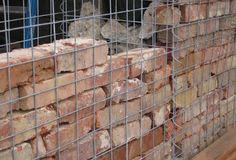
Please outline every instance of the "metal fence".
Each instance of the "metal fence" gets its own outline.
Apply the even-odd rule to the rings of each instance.
[[[104,160],[143,159],[148,160],[181,159],[190,159],[213,142],[231,128],[235,126],[236,88],[236,55],[235,50],[236,0],[179,0],[175,1],[127,0],[93,0],[89,1],[81,0],[56,0],[41,1],[37,0],[19,1],[3,0],[0,5],[0,101],[0,159],[4,160],[13,159],[19,160],[36,159],[95,159]]]

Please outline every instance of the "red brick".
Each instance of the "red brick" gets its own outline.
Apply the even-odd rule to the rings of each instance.
[[[199,29],[198,33],[196,34],[203,35],[204,35],[219,31],[220,27],[219,20],[218,18],[216,19],[207,19],[206,21],[200,22],[198,23]]]
[[[10,119],[6,120],[6,124],[0,127],[3,127],[3,135],[0,140],[4,139],[6,140],[2,142],[4,143],[0,143],[0,150],[5,149],[11,146],[12,139],[10,138],[4,137],[11,134],[10,129],[8,130],[6,125],[10,122],[12,128],[14,132],[14,143],[17,144],[31,139],[35,137],[36,136],[36,132],[35,127],[36,129],[35,123],[36,125],[35,119],[37,119],[37,134],[45,134],[49,132],[56,124],[56,112],[53,110],[49,108],[43,108],[36,111],[27,112],[27,113],[22,112],[14,113],[13,118],[14,119]],[[37,115],[36,117],[34,116]],[[10,133],[6,133],[9,132],[10,132]]]
[[[93,124],[93,120],[94,122],[93,116],[90,116],[86,118],[80,120],[76,123],[71,124],[67,125],[63,125],[58,129],[60,130],[55,129],[43,138],[46,148],[47,152],[51,152],[56,150],[58,146],[65,149],[67,147],[66,145],[75,141],[85,135],[91,130],[92,130]],[[55,152],[51,153],[52,154]]]
[[[132,78],[134,79],[130,79],[122,81],[112,83],[112,84],[105,87],[106,94],[112,102],[117,103],[123,102],[127,100],[131,100],[139,97],[146,94],[147,92],[147,85],[137,78]]]
[[[228,0],[226,1],[219,1],[212,3],[208,5],[208,17],[213,17],[220,16],[224,15],[229,14],[230,8],[230,1]]]
[[[168,65],[165,66],[167,67],[164,67],[158,70],[145,74],[143,74],[143,81],[148,84],[148,89],[149,91],[153,91],[157,90],[163,86],[168,84],[169,82],[169,78],[171,74],[171,67]]]
[[[9,85],[13,88],[17,87],[19,85],[31,82],[33,81],[33,67],[35,71],[35,81],[37,82],[43,80],[48,79],[54,76],[54,65],[53,60],[52,58],[48,58],[46,57],[50,57],[50,53],[44,50],[33,49],[33,56],[35,57],[32,57],[32,49],[16,49],[9,53],[4,53],[0,55],[0,78],[1,76],[0,83],[0,93],[1,93],[9,89]],[[8,65],[15,65],[11,67],[10,68],[10,84],[8,81],[8,70],[6,67],[10,66]],[[7,58],[7,54],[9,54],[9,61]],[[34,61],[34,67],[32,63],[32,62]]]
[[[182,21],[186,22],[197,21],[195,20],[205,19],[207,16],[207,5],[205,4],[199,4],[201,5],[194,4],[190,4],[192,5],[185,5],[181,6]]]
[[[110,147],[110,140],[109,133],[106,131],[100,131],[96,133],[95,134],[94,136],[91,134],[84,138],[80,141],[78,143],[78,150],[76,143],[71,145],[69,148],[61,152],[60,157],[61,160],[75,160],[79,159],[82,160],[86,160],[91,158],[94,157],[95,153],[93,153],[93,148],[95,147],[96,153],[97,154],[99,154],[109,149]],[[96,142],[96,146],[94,146],[93,141],[95,140]]]
[[[232,29],[236,27],[236,23],[235,25],[236,21],[236,16],[232,15],[232,16],[221,17],[220,20],[219,27],[220,25],[220,30],[225,30]],[[236,11],[236,1],[234,1],[235,5],[235,13]],[[231,2],[233,2],[232,0]],[[230,13],[232,13],[231,11]]]
[[[8,91],[4,92],[5,93],[0,94],[0,118],[2,118],[6,116],[9,111],[10,113],[11,109],[14,110],[18,109],[18,101],[15,100],[19,98],[18,89],[19,88],[15,88],[10,91],[12,92]],[[13,103],[10,103],[10,101],[13,101]],[[11,96],[10,94],[11,92]]]
[[[236,13],[236,0],[231,0],[230,3],[230,13]]]
[[[59,102],[58,105],[59,106],[56,106],[60,116],[61,117],[60,120],[61,123],[65,122],[69,122],[70,123],[74,122],[76,118],[76,114],[77,112],[78,119],[84,118],[94,113],[94,111],[96,112],[101,109],[105,107],[106,101],[106,95],[102,88],[98,88],[94,90],[90,90],[77,95],[77,103],[76,101],[76,97],[74,96],[67,99]],[[77,111],[76,104],[77,104],[79,111]]]

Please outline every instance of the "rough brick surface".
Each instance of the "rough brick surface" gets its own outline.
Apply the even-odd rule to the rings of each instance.
[[[142,135],[140,135],[141,132],[144,133],[151,129],[151,119],[147,117],[144,117],[140,120],[142,120],[142,128],[140,125],[140,121],[134,121],[127,124],[127,132],[126,134],[126,129],[125,125],[123,125],[116,127],[112,129],[112,138],[113,144],[114,146],[118,146],[123,144],[127,141],[129,141],[133,139],[138,138]],[[127,137],[126,135],[127,133]]]
[[[132,159],[149,150],[163,142],[163,131],[162,127],[157,127],[159,128],[155,128],[147,134],[142,137],[136,140],[134,140],[128,143],[128,158],[131,159]],[[109,160],[113,159],[115,160],[126,159],[126,148],[123,144],[123,146],[117,148],[113,150],[113,157],[108,153],[98,158],[100,160]],[[142,138],[142,146],[140,146],[141,142],[141,138]]]
[[[44,157],[46,154],[46,149],[42,138],[39,134],[39,136],[31,141],[31,145],[33,152],[34,157],[39,157],[37,156]]]
[[[220,30],[223,30],[232,29],[236,27],[236,16],[226,16],[228,17],[220,18],[219,24]],[[234,2],[235,4],[235,10],[236,8],[236,1]]]
[[[137,78],[132,78],[134,79],[130,79],[113,83],[112,84],[105,87],[106,94],[108,98],[110,98],[112,102],[117,103],[124,101],[131,100],[139,97],[146,94],[147,92],[147,85]]]
[[[202,83],[198,85],[198,96],[201,96],[217,88],[217,78],[215,77],[213,77],[208,80],[207,81],[203,81]]]
[[[14,147],[13,152],[12,151],[11,149],[10,149],[3,151],[0,152],[0,159],[5,160],[32,160],[33,158],[33,154],[31,146],[29,143],[24,143],[20,144]],[[14,152],[14,156],[13,158],[13,154]]]
[[[143,74],[143,81],[148,84],[148,89],[149,91],[153,91],[157,90],[163,86],[168,84],[169,82],[169,78],[171,74],[171,67],[168,65],[165,66],[167,67],[164,67],[158,70],[150,72],[146,74]]]
[[[181,6],[182,21],[186,22],[197,21],[195,20],[205,19],[207,16],[207,5],[205,4],[196,5],[192,4],[194,5],[185,5]]]
[[[12,139],[10,138],[6,139],[7,137],[4,136],[9,135],[13,133],[15,134],[14,139],[15,145],[33,138],[36,136],[36,132],[35,127],[36,129],[36,124],[35,119],[37,119],[37,133],[40,134],[44,134],[49,132],[56,124],[56,113],[54,110],[47,108],[43,108],[35,112],[35,111],[24,113],[19,112],[14,114],[14,117],[11,121],[13,122],[6,122],[11,120],[6,120],[4,124],[6,124],[1,126],[3,131],[1,139],[5,139],[6,140],[0,143],[0,150],[10,147]],[[7,126],[8,123],[12,124],[13,131],[12,133],[11,131]]]
[[[108,46],[106,42],[106,41],[101,40],[99,41],[91,39],[85,38],[72,38],[70,39],[65,39],[56,41],[56,45],[54,44],[55,43],[38,46],[37,48],[41,48],[49,51],[53,53],[57,54],[56,63],[57,61],[57,72],[59,73],[67,71],[75,71],[75,67],[76,69],[76,70],[88,68],[95,65],[100,65],[105,63],[108,52]],[[92,56],[93,60],[90,60]],[[76,67],[74,65],[76,62]],[[76,61],[75,63],[75,59],[76,57]]]
[[[102,88],[96,88],[98,89],[87,91],[77,95],[77,98],[74,96],[62,101],[58,103],[58,106],[54,105],[58,108],[57,109],[61,118],[60,117],[60,122],[63,123],[63,122],[67,122],[71,123],[75,121],[76,117],[76,113],[75,112],[77,109],[76,104],[78,105],[78,109],[79,111],[77,113],[78,119],[84,118],[88,116],[93,114],[95,110],[95,112],[105,107],[106,101],[106,95]],[[77,99],[77,103],[76,101]]]
[[[229,14],[230,10],[230,1],[228,0],[226,1],[219,1],[212,3],[208,5],[208,17],[213,17],[220,16],[224,15]]]
[[[190,105],[194,102],[193,101],[197,99],[197,91],[198,91],[196,87],[191,87],[193,88],[190,88],[177,94],[176,97],[176,104],[178,108],[182,108]]]
[[[59,129],[59,131],[56,129],[51,132],[43,138],[46,148],[47,152],[51,152],[56,150],[55,149],[59,146],[62,148],[63,148],[67,147],[65,146],[75,141],[81,137],[85,135],[91,130],[92,130],[93,124],[93,120],[94,122],[93,116],[90,116],[88,117],[78,121],[75,123],[67,125],[62,125]]]
[[[54,76],[54,66],[53,59],[47,57],[50,57],[51,53],[44,50],[33,49],[33,58],[32,55],[32,49],[17,49],[9,53],[9,59],[7,59],[7,53],[1,54],[0,57],[0,78],[1,76],[0,83],[0,93],[5,92],[3,91],[9,90],[9,86],[11,86],[11,88],[17,87],[18,85],[28,83],[33,81],[33,76],[36,82],[39,81],[43,80],[48,79]],[[13,66],[9,69],[10,71],[10,75],[8,75],[8,71],[7,67],[11,64]],[[10,81],[9,83],[8,76],[10,76]],[[34,61],[34,64],[32,64],[32,61]],[[35,72],[33,74],[33,68]]]
[[[130,50],[129,49],[128,53],[125,52],[118,55],[116,56],[120,57],[124,57],[122,58],[126,60],[128,59],[128,63],[130,66],[130,78],[133,78],[138,76],[142,74],[140,73],[147,73],[160,68],[166,65],[167,63],[167,56],[164,48],[138,48]]]
[[[18,89],[18,88],[15,88],[10,91],[7,91],[1,94],[0,95],[0,118],[2,118],[6,116],[9,111],[10,113],[11,109],[14,110],[18,109],[19,105],[17,100],[16,102],[16,99],[19,98]],[[15,101],[12,103],[10,103],[10,101]]]
[[[106,130],[104,131],[100,131],[96,133],[95,134],[94,136],[91,134],[84,138],[78,142],[78,148],[76,144],[76,143],[69,146],[68,149],[65,150],[61,152],[60,157],[61,160],[69,160],[67,159],[74,160],[78,159],[85,160],[86,160],[93,157],[96,154],[98,154],[105,151],[110,148],[110,138],[109,134]],[[96,141],[96,145],[95,147],[93,143],[94,139]],[[93,152],[93,148],[95,148],[96,153]]]
[[[170,109],[170,105],[166,105],[168,106],[164,106],[153,111],[153,117],[155,126],[158,127],[162,125],[167,118],[168,118],[170,117],[166,117],[166,113],[168,113]]]

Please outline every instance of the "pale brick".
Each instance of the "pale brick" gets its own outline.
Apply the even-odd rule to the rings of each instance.
[[[3,151],[0,152],[0,159],[5,160],[32,160],[33,158],[33,154],[32,149],[30,144],[26,143],[23,143],[14,147],[14,149],[13,153],[11,149],[10,149]],[[13,156],[14,153],[14,158]]]
[[[157,90],[163,86],[168,84],[169,82],[169,78],[171,74],[171,69],[170,65],[167,65],[167,66],[155,71],[149,73],[143,74],[143,81],[148,84],[148,89],[149,91],[153,91]]]
[[[76,115],[75,110],[76,112],[77,108],[80,110],[77,112],[78,119],[84,118],[94,113],[94,111],[96,112],[101,109],[105,107],[106,103],[106,95],[102,88],[98,88],[94,90],[90,90],[77,95],[77,98],[74,96],[67,99],[59,102],[57,106],[56,106],[60,117],[60,121],[61,123],[66,122],[72,123],[73,122],[76,120]],[[76,107],[76,103],[77,105],[78,107]],[[77,99],[77,103],[76,101]]]
[[[179,76],[175,77],[175,81],[176,81],[175,87],[176,91],[180,92],[186,90],[188,87],[189,89],[189,82],[188,77],[189,73],[185,73],[187,74],[183,74]]]
[[[129,100],[128,101],[139,97],[146,94],[147,92],[147,85],[137,78],[132,78],[134,79],[123,80],[125,81],[120,81],[113,83],[112,84],[105,87],[105,89],[107,97],[109,97],[111,101],[115,103],[119,103],[123,101],[123,102],[127,100]]]
[[[42,138],[39,134],[37,137],[38,138],[36,138],[31,141],[31,145],[33,152],[34,158],[39,157],[44,157],[46,154],[46,149]]]
[[[197,117],[200,113],[204,112],[206,107],[202,107],[200,98],[198,98],[198,99],[194,101],[190,107],[186,107],[183,111],[183,123],[184,123],[191,120],[192,118]]]
[[[195,134],[191,136],[186,138],[186,139],[183,140],[181,144],[182,144],[183,158],[188,159],[192,157],[194,157],[192,156],[199,152],[199,147],[200,143],[199,145],[200,138],[199,134]]]
[[[230,1],[228,0],[226,1],[219,1],[212,3],[208,5],[208,17],[211,17],[209,18],[213,17],[220,16],[224,15],[229,14],[230,8]]]
[[[196,5],[198,4],[194,4],[190,5],[185,5],[181,6],[182,21],[186,22],[197,21],[195,20],[205,19],[207,16],[207,6],[206,4],[202,4]]]
[[[10,91],[7,91],[1,94],[0,95],[0,118],[2,118],[6,116],[8,112],[10,112],[12,107],[12,110],[14,110],[18,109],[19,105],[17,99],[18,97],[19,99],[18,88],[15,88]],[[13,103],[9,103],[12,101],[13,101]]]
[[[170,157],[172,150],[171,141],[166,141],[168,142],[163,142],[157,146],[145,152],[142,159],[147,160],[154,160],[152,159],[159,160],[163,160],[163,159],[167,160],[171,160],[171,155]]]
[[[129,141],[133,139],[141,137],[140,132],[144,133],[148,130],[151,129],[151,122],[150,118],[146,117],[144,117],[140,120],[142,120],[142,128],[140,125],[140,121],[134,121],[127,124],[127,126],[124,125],[119,126],[112,129],[112,138],[113,144],[114,146],[118,146],[123,144],[127,141]],[[126,137],[126,128],[127,127],[127,140]]]
[[[193,118],[192,120],[184,124],[182,129],[184,130],[186,136],[188,137],[196,133],[199,133],[202,126],[201,127],[201,123],[199,119],[197,118]]]
[[[69,148],[65,150],[60,153],[60,159],[63,160],[78,160],[76,159],[85,160],[89,159],[93,157],[94,157],[95,153],[93,152],[93,148],[95,148],[96,154],[97,155],[107,150],[111,147],[110,144],[110,137],[108,131],[104,130],[106,131],[100,131],[96,133],[94,134],[96,135],[91,134],[84,138],[82,140],[77,143],[78,145],[78,148],[77,146],[76,143],[71,145]],[[93,142],[95,140],[95,147]]]
[[[25,113],[23,112],[15,113],[13,119],[6,120],[10,122],[11,125],[12,123],[13,134],[15,134],[14,139],[14,143],[17,144],[32,139],[36,136],[36,132],[35,128],[36,123],[35,121],[37,118],[37,133],[40,134],[44,134],[49,132],[56,124],[56,112],[53,110],[49,108],[43,108],[36,111],[37,112],[33,111]],[[5,135],[9,135],[12,133],[9,131],[11,130],[6,130],[6,125],[0,126],[3,127],[3,137],[1,137],[1,140],[4,139],[3,143],[0,143],[0,150],[10,147],[12,140],[11,138],[6,139]],[[6,133],[9,132],[10,132],[10,133]],[[8,143],[6,142],[9,141]]]
[[[235,107],[236,100],[236,96],[233,96],[229,98],[224,100],[220,101],[220,112],[221,116],[223,116],[227,114],[229,112],[233,111]]]
[[[123,59],[127,60],[128,58],[128,62],[130,67],[130,78],[133,78],[138,76],[142,74],[143,73],[147,73],[165,66],[167,63],[167,56],[164,48],[138,48],[130,50],[128,52],[120,53],[116,56],[119,57],[123,57]]]
[[[186,107],[192,104],[195,99],[196,101],[197,97],[197,87],[194,87],[190,88],[182,92],[181,92],[176,95],[176,104],[177,106],[175,107],[182,108]]]
[[[175,69],[175,73],[176,75],[180,75],[181,74],[189,71],[199,66],[202,62],[201,63],[201,58],[202,54],[198,53],[192,53],[185,56],[186,57],[179,59],[177,62],[176,60],[171,63],[173,64]]]
[[[191,71],[188,75],[188,81],[191,86],[192,86],[196,85],[195,86],[201,83],[203,83],[201,82],[207,80],[211,77],[210,66],[211,65],[204,65],[200,67],[195,69],[196,70]]]
[[[56,150],[59,145],[61,148],[61,150],[65,149],[67,144],[71,143],[75,141],[79,138],[85,135],[91,130],[92,130],[94,118],[93,116],[90,116],[80,120],[75,123],[67,125],[63,125],[58,129],[60,130],[55,129],[43,138],[46,148],[47,152],[51,152]],[[55,152],[51,153],[52,154]]]
[[[220,23],[219,24],[220,30],[223,30],[232,29],[236,27],[236,16],[232,15],[233,16],[229,16],[220,18]],[[235,4],[235,8],[236,10],[236,3],[235,3],[236,1],[234,2]]]
[[[233,68],[236,68],[236,55],[234,55],[227,58],[227,69],[229,70]]]
[[[198,24],[198,28],[199,26],[198,30],[197,35],[204,35],[209,34],[215,32],[216,32],[220,29],[220,25],[218,17],[217,19],[207,19],[206,21],[200,22]]]
[[[0,93],[5,92],[3,91],[9,90],[9,86],[11,86],[11,88],[15,88],[19,85],[28,83],[33,81],[33,76],[35,76],[35,81],[37,82],[43,80],[48,79],[54,76],[54,66],[53,59],[47,57],[50,57],[51,53],[44,50],[33,49],[33,57],[32,54],[32,49],[17,49],[9,53],[9,61],[7,58],[7,53],[4,53],[0,55],[0,78],[1,76],[0,83]],[[8,76],[8,65],[13,65],[10,69],[10,75],[9,74]],[[9,84],[8,78],[10,76],[10,82]],[[32,64],[33,60],[35,62]],[[35,71],[33,74],[33,70]]]
[[[157,127],[161,126],[165,121],[167,117],[168,118],[167,116],[166,118],[166,112],[168,112],[167,109],[170,108],[170,104],[169,106],[162,106],[162,107],[157,109],[153,111],[153,117],[155,126]]]
[[[204,81],[200,84],[198,86],[198,91],[197,93],[199,93],[196,95],[201,96],[217,88],[218,86],[217,87],[218,82],[217,84],[217,78],[215,77],[211,77],[213,78],[208,79],[210,80]]]

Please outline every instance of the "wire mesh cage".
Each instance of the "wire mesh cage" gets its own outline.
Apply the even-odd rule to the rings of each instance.
[[[50,0],[46,1],[32,0],[23,1],[9,0],[2,0],[0,4],[0,139],[0,160],[29,160],[33,159],[78,160],[96,159],[101,160],[170,160],[181,160],[190,159],[220,137],[231,128],[235,126],[236,88],[236,54],[235,50],[236,0],[167,0],[163,1],[147,0]]]

